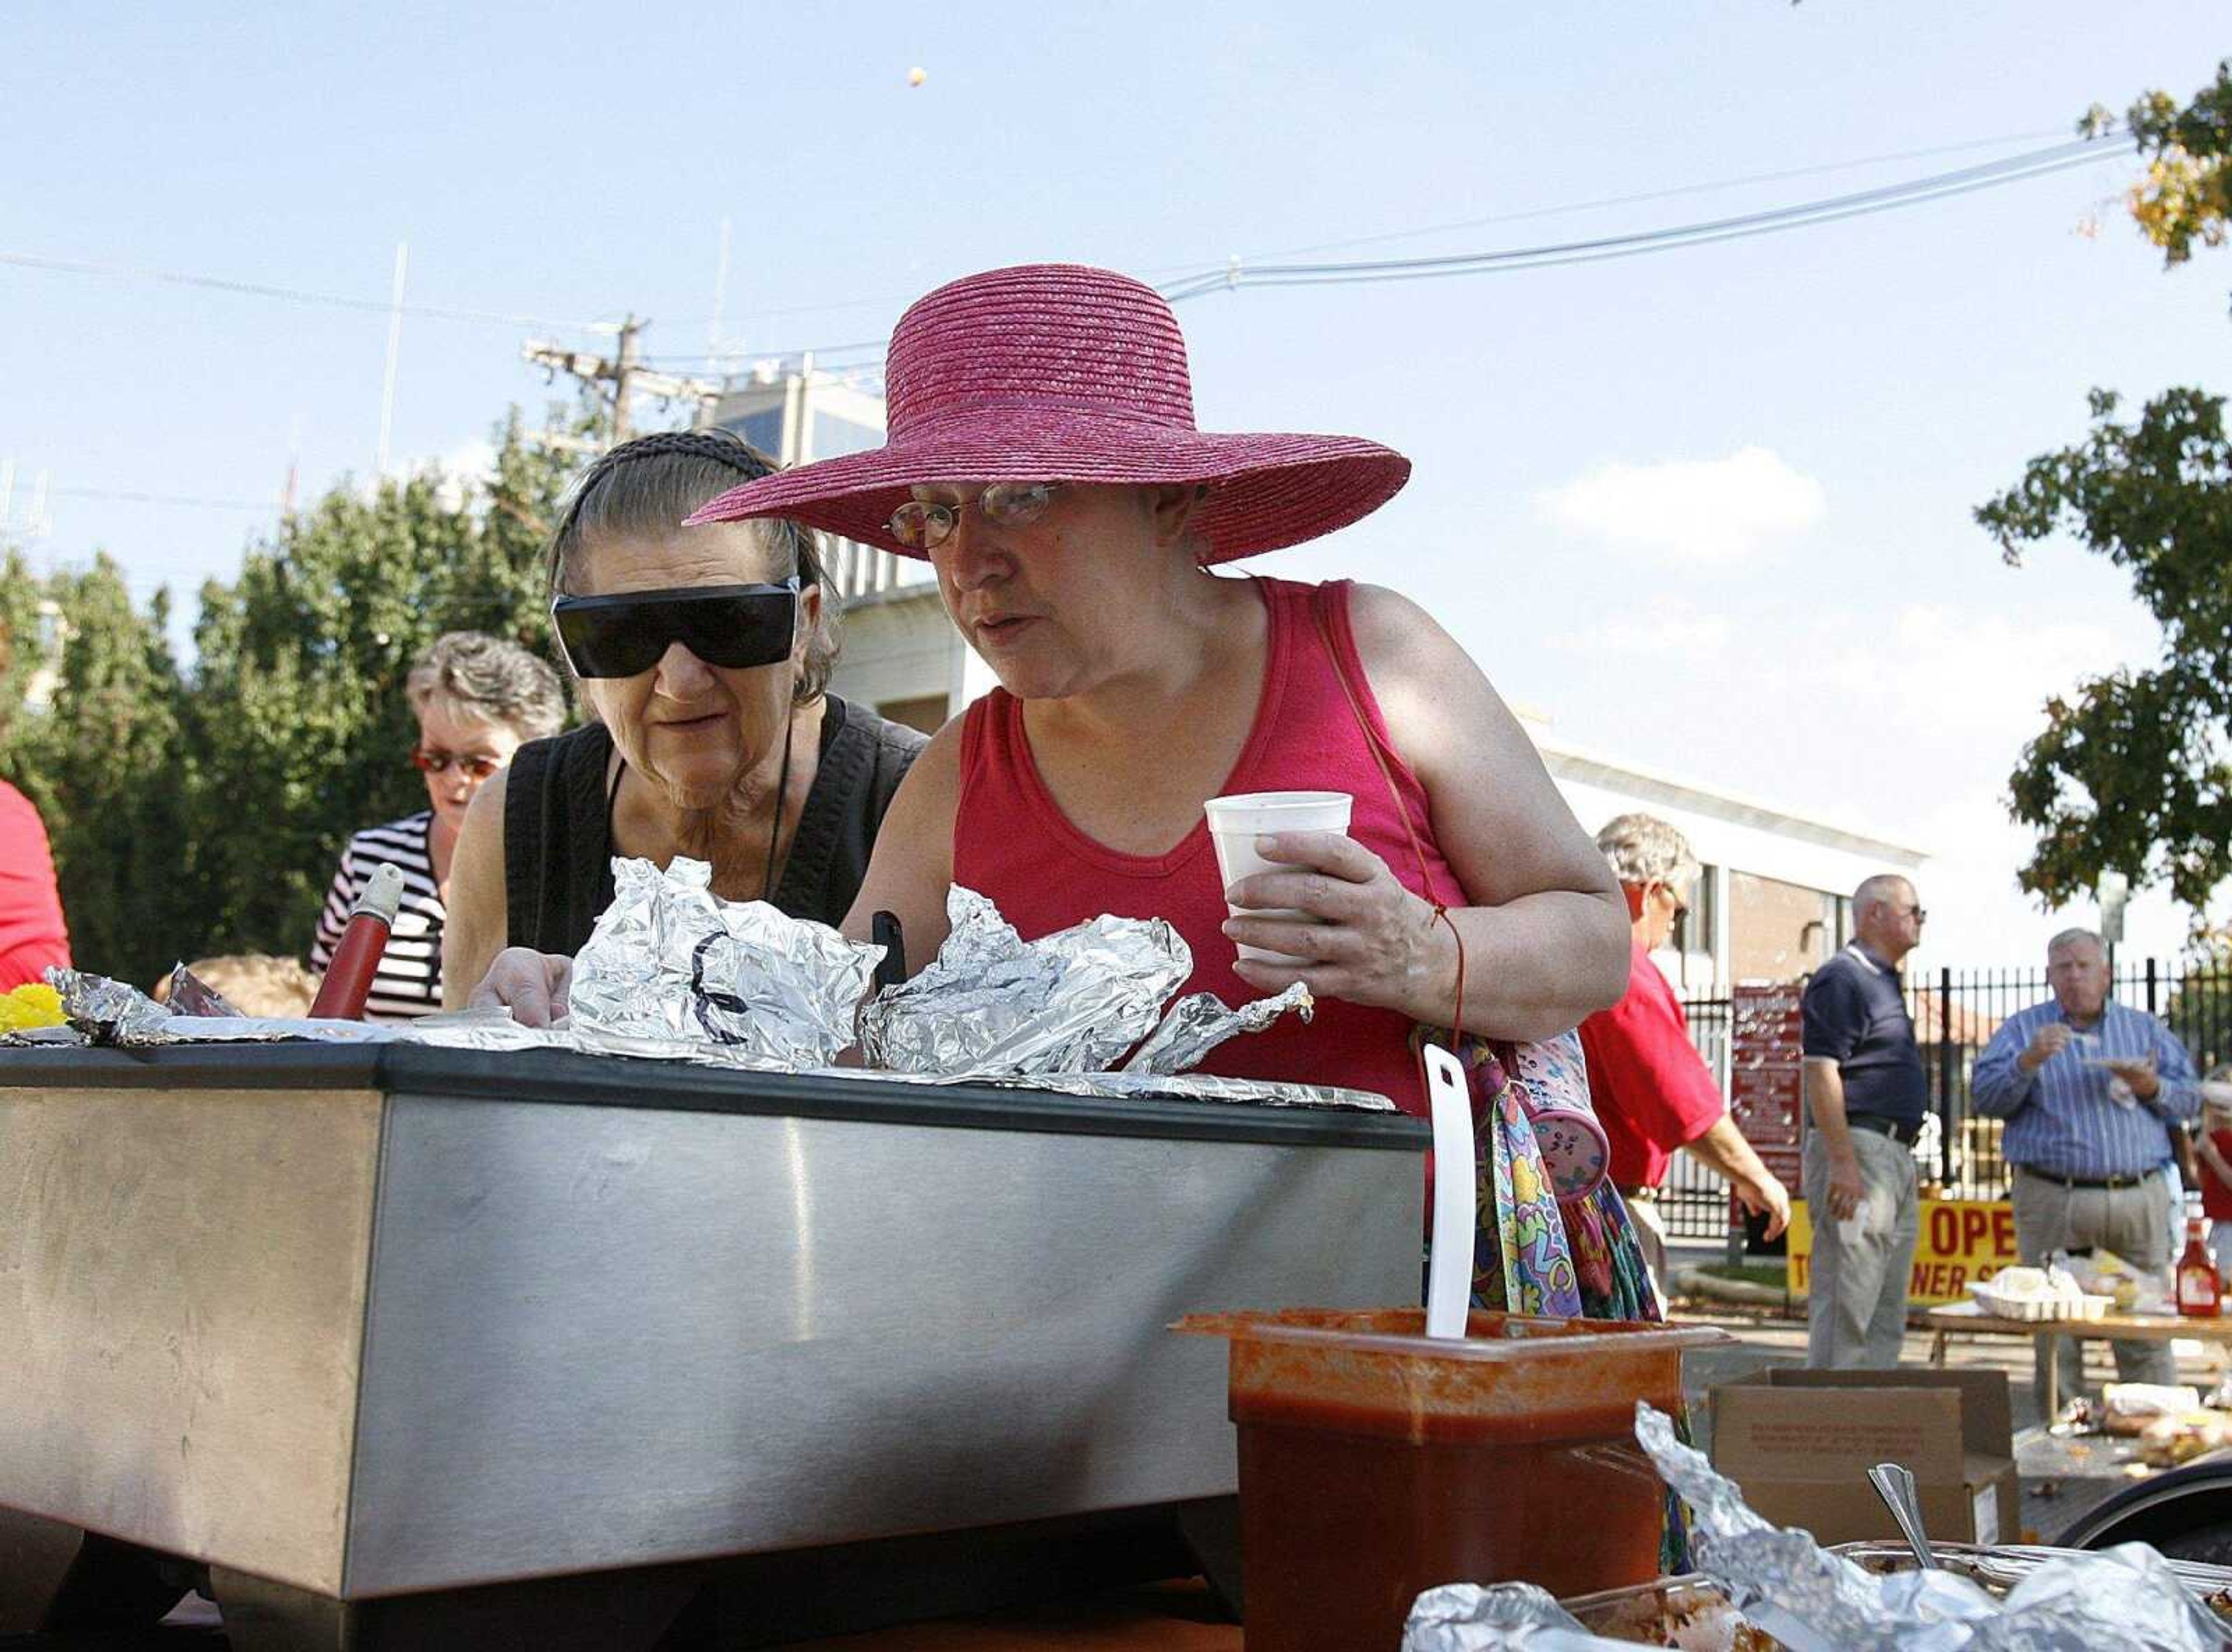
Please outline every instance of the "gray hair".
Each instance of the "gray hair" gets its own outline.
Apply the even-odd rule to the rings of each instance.
[[[1852,897],[1854,914],[1863,913],[1870,904],[1878,903],[1891,904],[1895,898],[1897,891],[1901,886],[1912,890],[1911,880],[1899,873],[1878,873],[1865,878],[1856,889]]]
[[[468,717],[505,724],[528,741],[558,734],[566,720],[564,695],[558,677],[549,665],[518,645],[478,632],[454,632],[440,636],[413,665],[406,679],[406,694],[414,714],[422,713],[430,701],[441,698]]]
[[[572,494],[548,545],[549,592],[591,594],[579,590],[582,552],[589,543],[672,533],[698,508],[736,486],[775,474],[780,467],[759,450],[730,431],[718,428],[652,433],[613,447],[588,468]],[[801,588],[821,588],[820,609],[800,667],[793,696],[801,704],[823,695],[841,648],[840,599],[826,577],[818,535],[803,523],[777,517],[753,521],[765,548],[782,570],[777,578],[795,574]]]
[[[2058,933],[2049,940],[2046,949],[2050,961],[2055,954],[2070,949],[2080,944],[2090,946],[2105,960],[2106,946],[2104,937],[2095,930],[2081,927],[2073,927]]]
[[[1600,830],[1594,839],[1622,884],[1640,887],[1657,883],[1672,886],[1689,884],[1698,876],[1702,869],[1684,836],[1669,822],[1644,813],[1630,813],[1614,818]]]

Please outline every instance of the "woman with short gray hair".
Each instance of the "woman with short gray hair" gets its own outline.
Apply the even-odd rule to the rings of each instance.
[[[407,760],[424,775],[430,806],[423,811],[355,833],[346,845],[308,954],[312,969],[321,973],[329,964],[352,908],[380,865],[393,865],[404,877],[404,897],[364,1013],[369,1020],[404,1020],[431,1013],[441,1007],[441,958],[453,853],[471,799],[524,743],[556,734],[565,724],[565,703],[560,680],[550,666],[516,643],[475,632],[444,633],[415,662],[406,680],[405,694],[418,722],[418,737]]]
[[[1695,883],[1701,869],[1684,836],[1670,823],[1644,813],[1630,813],[1615,817],[1601,829],[1595,839],[1599,851],[1606,854],[1621,884],[1631,890],[1658,889],[1676,892]]]

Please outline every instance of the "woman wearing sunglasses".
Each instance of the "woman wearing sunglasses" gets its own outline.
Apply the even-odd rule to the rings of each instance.
[[[587,471],[553,534],[549,554],[554,630],[593,722],[527,749],[474,807],[461,841],[444,962],[451,1002],[458,1004],[505,947],[545,956],[557,981],[613,897],[612,858],[638,856],[665,866],[678,854],[710,864],[714,891],[730,900],[766,899],[793,916],[837,923],[853,903],[886,809],[925,738],[825,690],[837,654],[836,615],[812,532],[790,522],[745,522],[685,531],[682,519],[729,488],[775,472],[757,450],[725,431],[661,432],[615,447]]]
[[[354,834],[347,844],[318,923],[310,954],[311,967],[321,974],[329,963],[354,905],[379,864],[392,864],[403,873],[405,895],[365,1011],[368,1020],[400,1020],[430,1013],[442,1007],[442,957],[456,850],[471,799],[524,743],[555,734],[565,724],[564,696],[557,676],[548,664],[516,645],[471,632],[441,636],[412,666],[405,690],[418,722],[419,737],[408,759],[425,778],[429,808]]]

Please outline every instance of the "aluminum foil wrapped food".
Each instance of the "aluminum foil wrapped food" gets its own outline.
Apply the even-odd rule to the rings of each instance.
[[[184,1043],[238,1043],[293,1040],[353,1043],[384,1042],[396,1038],[398,1028],[359,1021],[326,1019],[269,1019],[221,1014],[175,1014],[133,986],[91,973],[49,967],[46,978],[60,994],[69,1027],[91,1044],[127,1046],[148,1046]]]
[[[1162,1013],[1164,1002],[1193,973],[1191,949],[1166,921],[1103,916],[1026,943],[986,897],[957,884],[948,893],[949,936],[933,962],[911,981],[879,993],[863,1015],[863,1046],[868,1067],[899,1073],[980,1079],[1064,1074],[1109,1075],[1138,1046],[1123,1070],[1134,1084],[1185,1072],[1217,1046],[1242,1033],[1261,1031],[1289,1010],[1308,1019],[1313,1001],[1301,986],[1234,1010],[1210,994],[1191,994]]]
[[[903,1072],[960,1075],[1108,1071],[1155,1028],[1164,1002],[1192,972],[1191,949],[1167,922],[1100,917],[1026,944],[985,896],[957,885],[948,892],[949,936],[933,962],[910,981],[881,992],[863,1017],[864,1048],[870,1066]]]
[[[182,961],[176,963],[169,981],[168,1003],[173,1015],[238,1018],[243,1014],[212,987],[203,981]]]
[[[99,1044],[132,1045],[170,1041],[166,1027],[172,1018],[171,1011],[134,987],[101,975],[52,966],[46,972],[48,982],[59,992],[68,1024]]]
[[[858,1040],[858,1014],[884,949],[851,942],[827,925],[793,918],[766,902],[730,903],[712,894],[709,865],[678,856],[663,872],[648,859],[614,858],[615,896],[577,958],[569,994],[570,1028],[591,1048],[600,1040],[719,1044],[735,1064],[790,1071],[827,1066]]]
[[[1297,981],[1275,996],[1251,1001],[1235,1010],[1210,993],[1192,994],[1178,1001],[1123,1067],[1125,1072],[1167,1075],[1187,1072],[1216,1047],[1239,1034],[1264,1031],[1282,1014],[1293,1011],[1306,1025],[1314,1017],[1314,1000],[1304,984]]]
[[[1998,1600],[1969,1578],[1943,1569],[1878,1574],[1819,1547],[1805,1532],[1773,1526],[1742,1502],[1739,1488],[1677,1439],[1668,1417],[1638,1403],[1636,1435],[1665,1480],[1692,1508],[1692,1549],[1700,1571],[1717,1584],[1749,1622],[1791,1652],[2090,1652],[2107,1645],[2138,1652],[2215,1652],[2232,1642],[2232,1631],[2184,1589],[2168,1561],[2148,1545],[2131,1543],[2099,1554],[2068,1554],[2039,1565]],[[1405,1629],[1403,1652],[1615,1652],[1622,1643],[1592,1636],[1577,1619],[1532,1586],[1455,1584],[1420,1595]]]

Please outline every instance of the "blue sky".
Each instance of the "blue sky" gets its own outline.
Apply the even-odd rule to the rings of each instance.
[[[397,241],[411,243],[411,301],[568,323],[648,314],[653,356],[705,350],[720,219],[734,225],[727,330],[747,354],[879,338],[908,298],[954,275],[1012,261],[1077,258],[1163,278],[1226,258],[1392,235],[1337,256],[1447,253],[1652,227],[1878,185],[2051,142],[2091,103],[2196,87],[2232,42],[2210,3],[1667,3],[1647,6],[1018,5],[672,8],[335,6],[226,10],[13,6],[0,26],[0,249],[384,299]],[[2155,637],[2112,571],[2066,546],[2009,572],[1968,515],[2035,453],[2080,433],[2088,385],[2227,387],[2232,256],[2165,275],[2114,204],[2135,164],[2118,146],[2095,167],[1898,214],[1606,265],[1395,285],[1220,292],[1182,306],[1205,427],[1353,431],[1392,443],[1418,462],[1412,486],[1378,517],[1280,566],[1298,578],[1364,573],[1425,599],[1518,701],[1575,742],[1878,830],[1937,851],[1931,951],[1950,962],[2028,958],[2053,926],[2013,893],[2014,833],[1997,800],[2041,697],[2082,671],[2152,656]],[[62,487],[258,502],[276,496],[295,433],[307,491],[373,464],[386,317],[130,281],[0,266],[0,455]],[[546,395],[511,324],[412,320],[404,329],[393,448],[399,463],[464,451],[509,404]],[[68,562],[106,547],[146,590],[228,573],[269,513],[55,497],[40,556]],[[2001,138],[1998,146],[1438,233],[1430,226]],[[2138,908],[2133,941],[2167,946],[2183,922],[2159,902]]]

